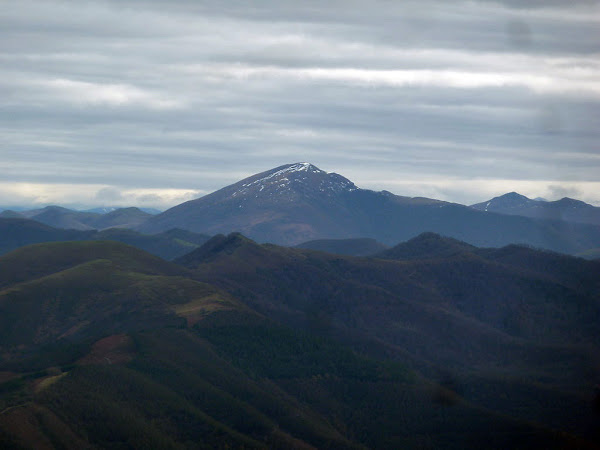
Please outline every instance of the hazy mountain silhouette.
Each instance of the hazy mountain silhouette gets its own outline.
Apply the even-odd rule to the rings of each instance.
[[[9,218],[28,218],[55,228],[79,230],[88,230],[97,229],[99,230],[116,227],[121,228],[132,228],[139,225],[152,215],[136,207],[122,208],[101,208],[96,210],[84,211],[78,211],[58,206],[48,206],[40,209],[26,210],[17,212],[9,210],[4,211],[0,213],[0,217]]]
[[[538,200],[532,200],[515,192],[511,192],[484,202],[472,205],[472,208],[484,211],[494,212],[511,215],[516,215],[542,219],[561,220],[570,222],[600,225],[600,208],[594,206],[578,200],[566,197],[556,201]]]
[[[54,228],[33,220],[22,218],[0,218],[0,255],[26,245],[45,242],[70,241],[109,240],[122,242],[139,248],[166,259],[173,259],[187,253],[208,240],[209,236],[182,230],[170,230],[166,232],[153,235],[145,235],[129,229],[112,228],[101,231],[91,230],[79,230]]]

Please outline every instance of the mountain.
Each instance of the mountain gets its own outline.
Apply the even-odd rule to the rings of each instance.
[[[302,237],[310,238],[321,232],[336,228],[352,227],[349,217],[345,217],[346,209],[339,197],[344,193],[358,189],[348,180],[336,174],[329,174],[308,163],[297,163],[279,167],[253,176],[201,198],[179,205],[151,218],[139,228],[143,232],[155,232],[176,227],[209,234],[226,233],[237,231],[265,240],[272,239],[293,243]]]
[[[141,224],[152,215],[134,207],[128,208],[120,208],[102,215],[91,222],[94,228],[102,230],[102,229],[113,228],[133,228]]]
[[[0,255],[26,245],[44,242],[71,241],[111,240],[129,244],[166,259],[172,259],[184,255],[208,240],[210,236],[179,230],[170,230],[166,232],[153,235],[147,235],[126,229],[108,229],[104,231],[63,229],[54,228],[33,220],[22,218],[0,218]]]
[[[79,240],[91,235],[89,231],[68,230],[58,229],[49,226],[35,221],[24,218],[0,218],[0,255],[23,246],[35,243],[58,241]]]
[[[374,239],[386,245],[393,245],[427,231],[443,234],[478,246],[498,247],[512,243],[520,243],[567,253],[574,253],[600,246],[600,227],[589,225],[502,215],[478,210],[466,206],[429,199],[401,197],[385,191],[377,192],[358,188],[350,181],[336,173],[327,173],[308,163],[297,163],[282,166],[253,176],[198,199],[181,204],[150,218],[136,229],[151,234],[173,228],[180,228],[212,235],[237,231],[257,241],[288,245],[296,245],[310,240],[368,238]]]
[[[29,209],[29,208],[21,206],[0,206],[0,211],[13,211],[18,212],[23,211]]]
[[[152,214],[145,212],[138,208],[133,207],[127,208],[101,208],[100,212],[90,211],[78,211],[65,208],[58,206],[48,206],[41,209],[29,210],[17,212],[11,211],[6,211],[0,213],[0,217],[17,217],[28,218],[55,228],[79,230],[91,230],[96,229],[100,230],[110,228],[133,228],[139,225],[149,218]]]
[[[450,261],[458,262],[484,260],[486,264],[499,264],[507,266],[523,275],[554,282],[573,290],[582,292],[586,296],[595,297],[600,290],[600,280],[597,276],[600,266],[598,262],[587,262],[577,258],[559,253],[513,244],[500,248],[478,248],[457,240],[432,233],[424,233],[416,237],[374,256],[378,258],[402,261],[416,261],[446,264]],[[490,266],[490,271],[497,268]]]
[[[380,243],[373,239],[367,238],[357,238],[353,239],[325,239],[308,241],[297,245],[296,248],[308,249],[343,255],[358,256],[367,256],[376,254],[381,252],[388,248],[386,245]]]
[[[511,192],[484,202],[472,205],[471,207],[478,210],[543,219],[560,220],[571,222],[600,225],[600,209],[584,202],[566,197],[556,201],[548,201],[541,199],[532,200],[515,192]]]
[[[112,206],[114,207],[98,207],[90,209],[83,211],[84,212],[89,212],[101,214],[106,214],[114,211],[120,209],[128,209],[126,208],[118,207]],[[160,210],[153,208],[141,207],[137,209],[139,209],[144,212],[153,215],[157,214],[161,212]]]
[[[515,192],[511,192],[498,197],[496,197],[489,201],[471,205],[472,208],[479,210],[485,211],[505,213],[505,211],[518,210],[522,208],[532,207],[543,202],[536,200],[532,200],[522,195]]]
[[[594,448],[598,419],[588,406],[597,374],[597,318],[593,299],[583,294],[588,282],[577,274],[595,264],[562,255],[564,281],[554,280],[554,270],[540,280],[536,269],[518,279],[509,255],[499,254],[487,263],[482,256],[402,261],[343,256],[257,243],[239,234],[216,236],[178,261],[188,267],[169,263],[137,249],[114,242],[77,242],[37,244],[0,256],[0,441],[2,448],[268,448],[282,449],[491,448]],[[541,262],[548,253],[531,250]],[[566,280],[580,286],[569,291]]]
[[[383,259],[412,260],[447,258],[471,254],[476,250],[476,247],[454,239],[441,236],[435,233],[426,232],[408,241],[381,252],[375,256]]]
[[[11,210],[2,210],[4,211],[0,212],[0,218],[23,218],[26,217],[21,214],[21,213]]]
[[[237,233],[226,236],[220,234],[175,262],[195,271],[201,281],[208,281],[232,292],[265,315],[309,327],[320,323],[333,333],[369,332],[385,343],[392,335],[396,348],[403,341],[420,347],[416,355],[437,361],[446,352],[455,366],[473,358],[483,365],[494,364],[494,358],[505,358],[500,355],[491,356],[481,345],[486,340],[508,343],[513,338],[528,340],[533,344],[579,342],[574,336],[581,332],[583,340],[592,343],[599,332],[595,321],[600,311],[597,295],[600,290],[600,281],[596,276],[600,267],[598,263],[556,253],[515,246],[498,249],[481,249],[450,239],[425,234],[407,242],[403,248],[411,248],[410,259],[388,260],[377,258],[358,258],[266,244],[259,244]],[[447,325],[435,331],[426,321],[417,327],[415,321],[425,321],[434,314]],[[527,319],[518,311],[526,305],[528,309]],[[429,330],[429,337],[420,336],[419,330]],[[432,344],[447,341],[443,349]],[[537,316],[541,323],[527,322]],[[577,331],[568,324],[579,323]],[[422,258],[416,254],[425,248]],[[556,316],[555,308],[563,312]]]
[[[94,213],[89,213],[72,210],[58,206],[48,206],[41,209],[21,211],[22,216],[53,227],[57,228],[79,230],[89,230],[94,229],[93,222],[101,215]]]

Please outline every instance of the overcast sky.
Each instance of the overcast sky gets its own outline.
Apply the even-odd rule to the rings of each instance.
[[[78,207],[109,205],[167,207],[200,196],[255,173],[288,163],[306,161],[351,179],[359,187],[471,204],[511,191],[552,200],[568,195],[600,206],[600,2],[555,0],[455,1],[253,1],[106,1],[2,0],[0,14],[0,206],[59,204]]]

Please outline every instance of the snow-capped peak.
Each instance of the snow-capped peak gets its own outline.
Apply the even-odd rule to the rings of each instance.
[[[243,186],[250,186],[248,185],[264,182],[274,178],[277,178],[285,174],[292,173],[303,172],[322,173],[326,173],[310,163],[303,162],[301,163],[296,163],[285,166],[283,166],[274,172],[264,177],[254,181],[251,183]]]
[[[294,192],[302,192],[306,193],[311,190],[317,191],[326,194],[339,193],[343,191],[349,191],[357,189],[352,182],[334,173],[328,173],[307,162],[300,162],[291,164],[284,165],[242,181],[236,185],[236,189],[230,196],[237,197],[243,195],[251,195],[255,197],[262,196],[271,196]]]
[[[295,163],[290,165],[286,170],[293,172],[301,172],[305,171],[306,172],[321,173],[325,173],[324,171],[313,165],[307,162],[301,162],[299,163]]]

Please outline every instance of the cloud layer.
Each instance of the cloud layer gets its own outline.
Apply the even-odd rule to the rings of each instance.
[[[405,1],[260,2],[172,1],[7,1],[0,14],[0,169],[4,175],[0,188],[0,205],[51,203],[97,205],[111,201],[98,192],[112,193],[116,202],[164,207],[219,188],[243,177],[287,162],[310,161],[323,169],[343,174],[362,187],[390,190],[401,195],[426,195],[470,204],[514,189],[531,196],[555,197],[569,191],[587,201],[600,204],[600,47],[600,3],[595,1],[554,2],[528,1]]]

